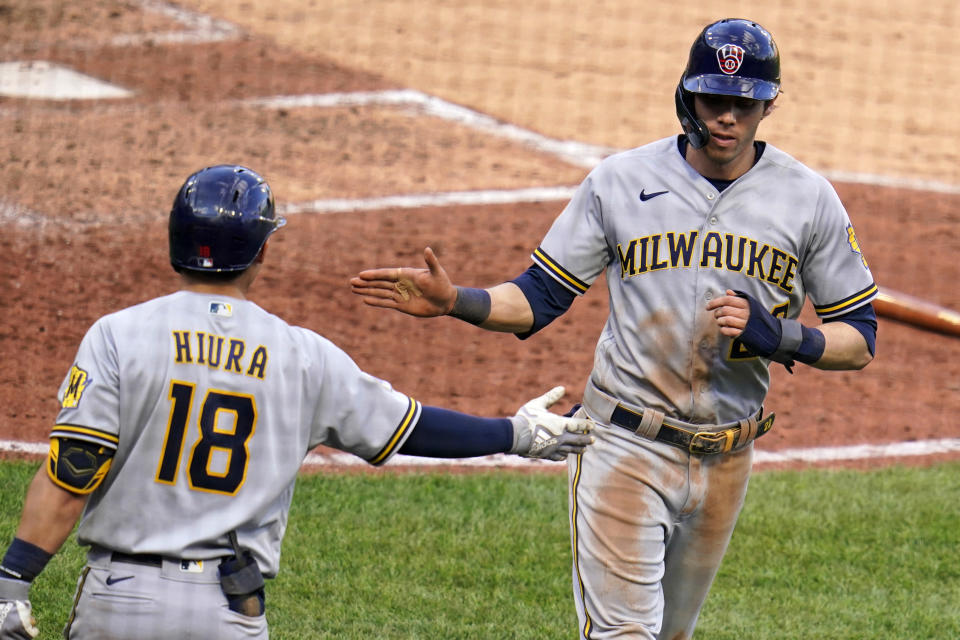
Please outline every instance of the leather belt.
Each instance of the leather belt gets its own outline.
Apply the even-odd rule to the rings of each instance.
[[[205,561],[188,560],[168,557],[156,554],[130,554],[114,551],[110,553],[110,560],[114,563],[123,563],[134,564],[156,568],[162,568],[165,559],[169,562],[180,566],[182,570],[187,570],[189,566],[195,563],[200,563]],[[215,561],[219,561],[223,558],[216,558]]]
[[[111,561],[116,562],[136,564],[155,567],[161,567],[163,563],[163,556],[155,554],[128,554],[115,551],[111,553]]]
[[[772,413],[760,420],[760,415],[739,421],[736,425],[717,431],[694,431],[671,424],[661,416],[659,428],[651,439],[673,445],[694,454],[703,455],[713,455],[725,453],[741,447],[764,434],[772,428],[775,415]],[[618,403],[610,418],[610,423],[629,430],[643,437],[648,437],[640,431],[644,417],[653,412],[648,409],[638,413]]]
[[[775,414],[771,413],[764,418],[762,406],[754,415],[736,422],[723,425],[696,425],[682,422],[666,417],[663,412],[651,409],[638,409],[629,407],[595,388],[592,383],[588,383],[584,395],[584,402],[603,416],[612,424],[631,431],[640,437],[666,443],[697,455],[714,455],[726,453],[742,447],[768,432],[772,428]]]

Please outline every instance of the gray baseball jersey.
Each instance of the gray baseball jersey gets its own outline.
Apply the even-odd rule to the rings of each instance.
[[[827,181],[769,144],[751,169],[721,191],[694,170],[680,154],[676,136],[604,159],[587,177],[533,254],[534,261],[575,294],[582,294],[605,272],[611,311],[596,348],[594,366],[581,410],[598,420],[595,445],[568,463],[574,591],[582,639],[690,637],[743,505],[754,451],[752,442],[723,455],[697,456],[606,422],[610,416],[595,390],[634,407],[655,409],[676,420],[701,425],[706,430],[752,416],[762,405],[769,385],[768,360],[752,356],[738,341],[723,336],[706,304],[729,289],[749,293],[776,316],[797,318],[808,295],[821,318],[842,314],[870,302],[877,290],[840,200]]]
[[[722,423],[738,420],[755,412],[762,404],[769,385],[768,360],[751,356],[738,342],[720,335],[704,305],[730,288],[751,294],[777,317],[797,318],[808,295],[821,319],[841,314],[869,303],[878,292],[841,201],[828,181],[769,143],[758,163],[721,193],[687,163],[678,151],[676,136],[606,158],[588,175],[533,255],[533,260],[574,293],[581,294],[605,271],[612,310],[596,348],[592,382],[616,398],[693,423]]]
[[[308,451],[320,444],[351,452],[376,465],[384,462],[400,447],[419,418],[420,404],[383,381],[361,371],[346,353],[315,332],[290,325],[249,301],[182,291],[105,316],[92,325],[80,345],[76,359],[58,394],[62,407],[51,435],[82,439],[115,449],[114,461],[104,482],[91,496],[78,529],[78,541],[128,553],[151,554],[201,560],[230,554],[227,531],[237,530],[241,546],[251,549],[267,577],[275,575],[297,472]]]

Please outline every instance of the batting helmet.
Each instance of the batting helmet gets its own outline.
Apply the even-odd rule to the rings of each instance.
[[[287,222],[276,214],[273,195],[269,186],[261,176],[247,168],[235,165],[219,165],[200,170],[188,177],[175,197],[169,220],[170,260],[175,269],[208,272],[232,272],[247,269],[254,261],[269,236]]]
[[[675,93],[677,115],[691,145],[695,148],[701,148],[707,143],[710,134],[705,124],[695,116],[693,93],[729,95],[765,101],[774,99],[780,92],[780,62],[778,49],[770,33],[757,23],[741,19],[725,19],[706,26],[691,47],[687,64]]]

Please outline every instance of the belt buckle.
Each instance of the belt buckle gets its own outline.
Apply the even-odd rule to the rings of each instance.
[[[688,449],[689,453],[703,455],[711,455],[725,453],[732,449],[735,434],[733,429],[728,429],[720,432],[697,432],[692,435]]]

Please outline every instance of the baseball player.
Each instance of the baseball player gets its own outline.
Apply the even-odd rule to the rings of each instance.
[[[61,409],[52,433],[48,460],[31,482],[17,534],[0,563],[0,639],[36,637],[28,594],[30,583],[62,544],[81,515],[77,541],[90,547],[64,634],[69,640],[267,638],[264,579],[275,576],[297,473],[307,452],[321,444],[352,453],[380,466],[398,452],[417,456],[466,457],[502,452],[559,460],[591,443],[589,419],[561,417],[546,410],[564,394],[561,386],[527,403],[511,418],[483,418],[425,405],[392,388],[389,383],[361,371],[346,353],[313,331],[289,325],[245,298],[262,267],[268,237],[286,222],[276,214],[271,189],[259,175],[241,166],[219,165],[191,174],[177,194],[169,219],[170,260],[183,279],[180,291],[103,317],[90,328],[59,391]]]
[[[516,279],[487,289],[454,287],[429,247],[423,253],[428,269],[375,269],[362,272],[350,282],[365,303],[426,317],[447,314],[491,330],[512,332],[524,339],[548,325],[605,272],[611,310],[595,350],[595,361],[579,412],[597,421],[596,444],[568,460],[574,595],[582,639],[690,639],[744,501],[755,440],[771,429],[774,414],[763,411],[771,361],[792,369],[801,363],[820,369],[860,369],[872,361],[877,320],[870,303],[878,291],[843,206],[828,181],[772,145],[754,139],[760,122],[771,113],[780,89],[780,55],[771,34],[755,22],[729,18],[709,25],[696,38],[674,97],[682,133],[607,158],[589,173],[532,255],[533,265]],[[822,323],[807,327],[796,320],[808,295]]]

